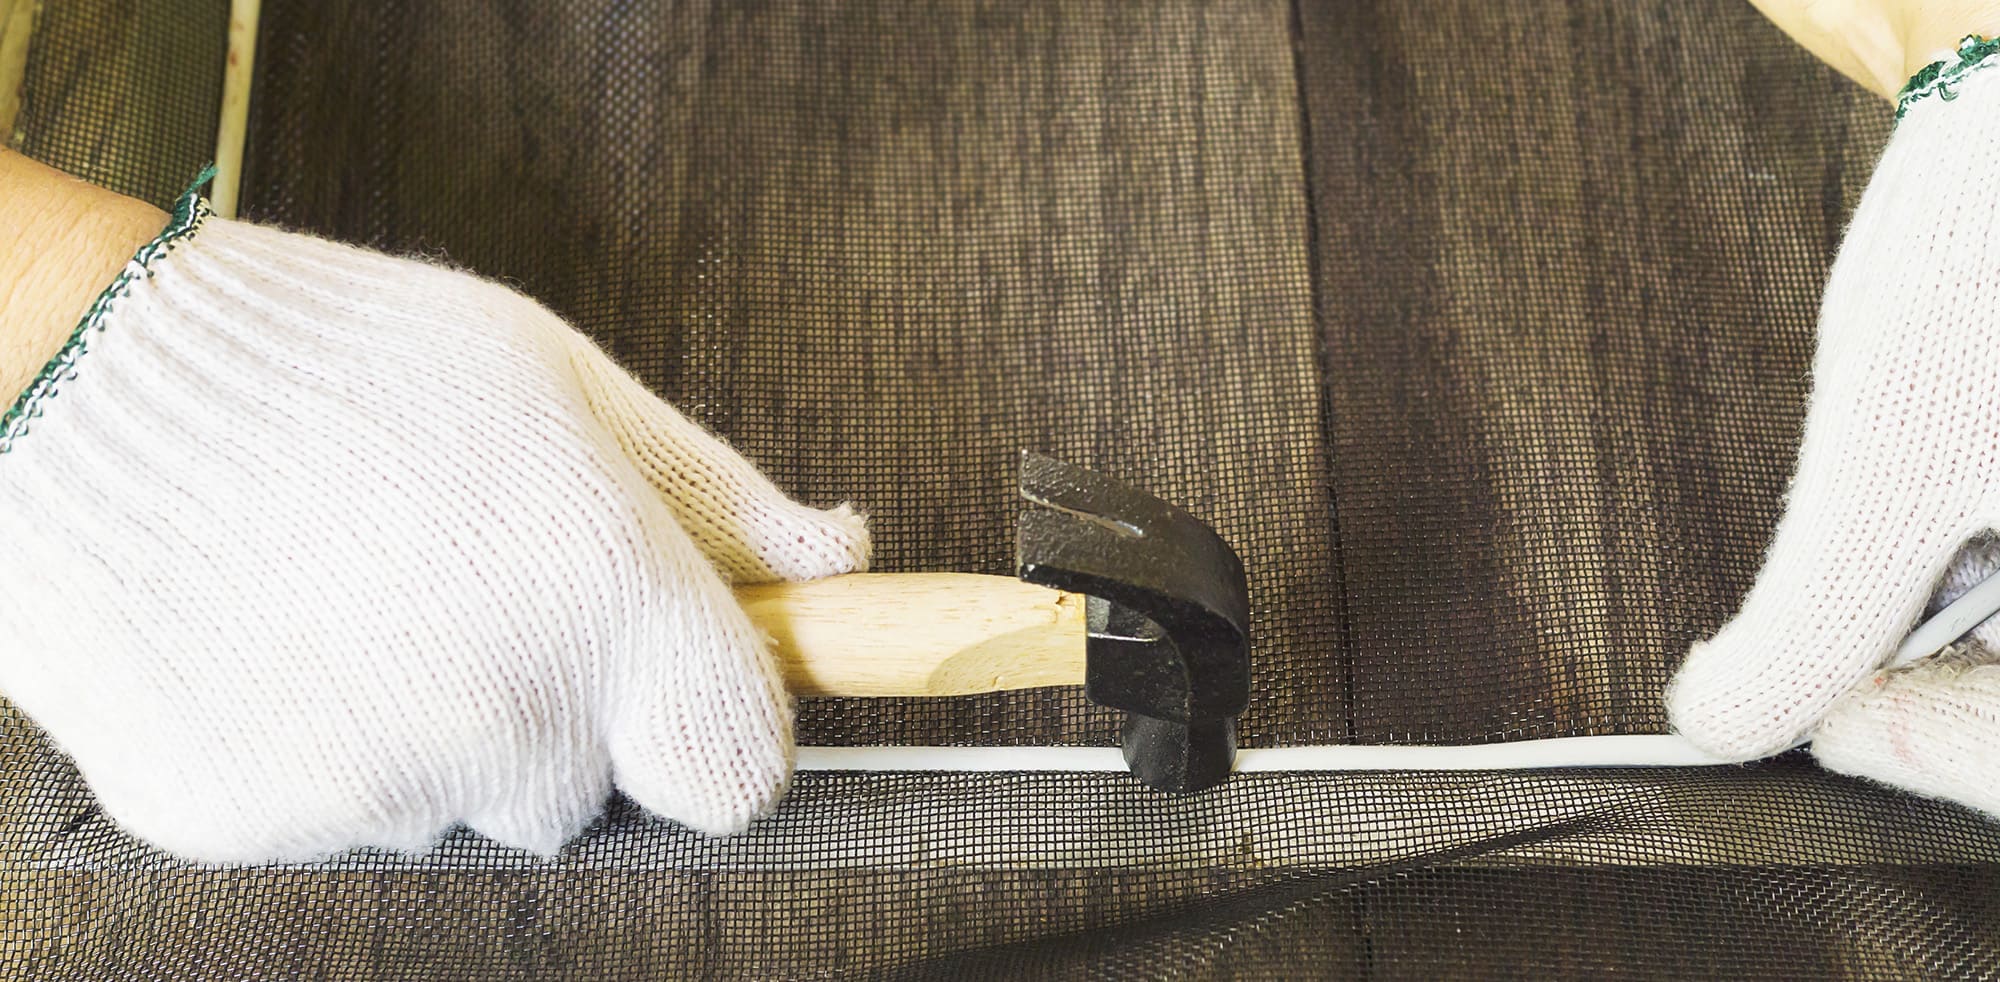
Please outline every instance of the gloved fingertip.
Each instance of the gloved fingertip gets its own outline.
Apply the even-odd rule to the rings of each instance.
[[[1749,761],[1777,754],[1797,744],[1812,722],[1802,710],[1805,703],[1787,684],[1757,679],[1749,653],[1726,627],[1714,640],[1696,644],[1666,690],[1664,702],[1673,729],[1708,754],[1724,761]]]
[[[780,758],[760,753],[730,766],[685,757],[656,766],[621,767],[618,786],[643,807],[710,837],[734,836],[748,830],[753,822],[772,813],[789,790],[793,770],[789,752]]]
[[[815,579],[833,575],[867,571],[871,562],[872,538],[867,516],[851,503],[843,503],[835,508],[817,513],[816,528],[809,526],[801,531],[797,539],[798,550],[792,554],[792,566],[785,573],[787,579]]]
[[[508,808],[491,809],[468,818],[465,823],[467,827],[503,846],[521,850],[538,857],[551,858],[558,854],[565,844],[585,829],[596,814],[596,805],[586,808],[551,809],[547,801],[523,800]]]
[[[614,784],[647,809],[709,835],[735,834],[776,806],[789,787],[795,760],[793,704],[748,620],[732,607],[716,607],[705,616],[679,619],[647,650],[668,653],[648,675],[625,683],[631,696],[611,723],[608,744]]]

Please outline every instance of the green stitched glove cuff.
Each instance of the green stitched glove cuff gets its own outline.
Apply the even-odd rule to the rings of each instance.
[[[1900,92],[1898,98],[1897,118],[1901,119],[1915,103],[1935,97],[1940,101],[1953,101],[1957,95],[1957,87],[1972,75],[2000,63],[2000,40],[1982,38],[1976,35],[1969,35],[1961,40],[1954,55],[1931,63],[1913,76]]]
[[[89,346],[91,335],[103,330],[112,307],[128,291],[134,278],[150,275],[151,264],[195,232],[211,211],[199,191],[215,176],[212,164],[203,171],[175,203],[167,226],[153,239],[141,247],[93,302],[58,353],[43,368],[0,417],[0,455],[9,451],[15,441],[29,432],[33,420],[41,414],[42,404],[56,394],[61,383],[70,377]]]

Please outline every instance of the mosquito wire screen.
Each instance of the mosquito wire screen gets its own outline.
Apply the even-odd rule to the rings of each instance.
[[[1005,571],[1011,557],[1015,452],[1038,449],[1141,485],[1211,521],[1244,555],[1253,588],[1255,685],[1244,744],[1470,743],[1665,731],[1658,693],[1684,650],[1727,617],[1756,569],[1798,438],[1818,289],[1890,114],[1790,45],[1740,0],[1494,4],[1480,0],[937,3],[393,2],[266,0],[246,169],[245,216],[401,252],[438,253],[544,300],[808,501],[856,500],[874,515],[880,569]],[[0,962],[8,975],[64,978],[1255,977],[1980,975],[2000,970],[2000,828],[1967,812],[1828,775],[1797,755],[1746,767],[1501,773],[1248,774],[1198,797],[1163,797],[1116,774],[804,773],[778,814],[737,839],[707,840],[621,803],[559,858],[543,862],[463,833],[423,857],[361,851],[316,866],[202,869],[154,854],[107,824],[62,756],[11,710],[0,717]],[[20,139],[30,154],[159,201],[206,160],[218,96],[226,2],[48,3],[31,52]],[[800,737],[813,744],[1101,745],[1115,741],[1116,717],[1061,688],[954,700],[807,700]]]

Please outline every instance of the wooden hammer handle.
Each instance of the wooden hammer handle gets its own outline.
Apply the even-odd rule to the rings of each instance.
[[[734,591],[756,627],[770,637],[789,689],[799,696],[940,696],[1083,683],[1086,637],[1085,598],[999,576],[947,572],[942,574],[849,574],[811,582],[742,586]]]

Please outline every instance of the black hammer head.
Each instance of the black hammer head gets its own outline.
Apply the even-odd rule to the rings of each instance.
[[[1249,703],[1249,615],[1247,582],[1239,557],[1209,526],[1185,512],[1138,489],[1049,457],[1023,452],[1020,484],[1028,504],[1019,520],[1017,574],[1025,581],[1089,596],[1086,692],[1095,703],[1127,711],[1123,742],[1126,762],[1142,782],[1163,790],[1192,793],[1218,784],[1229,775],[1235,756],[1234,720]]]

